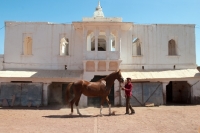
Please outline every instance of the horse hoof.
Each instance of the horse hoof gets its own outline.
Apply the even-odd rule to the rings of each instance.
[[[115,112],[114,110],[111,114],[111,115],[115,115],[116,110]]]
[[[74,114],[72,113],[68,114],[71,116]]]

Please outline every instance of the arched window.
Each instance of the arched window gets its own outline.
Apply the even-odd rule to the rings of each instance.
[[[169,39],[168,46],[168,55],[177,55],[176,50],[176,44],[175,40],[171,39],[170,41]]]
[[[106,36],[105,32],[99,32],[98,41],[98,49],[96,50],[101,51],[106,51]]]
[[[95,49],[95,39],[94,32],[90,30],[87,32],[87,51],[94,51]]]
[[[92,36],[90,42],[91,40],[90,46],[89,44],[90,48],[88,51],[95,51],[95,36]]]
[[[32,55],[32,39],[29,35],[28,37],[25,37],[24,39],[23,52],[24,55]]]
[[[64,37],[62,39],[61,37],[60,44],[60,55],[63,56],[69,55],[69,39]]]
[[[132,55],[135,56],[140,56],[141,54],[141,44],[139,38],[133,38],[132,43]]]
[[[98,43],[97,47],[97,51],[106,51],[106,37],[105,32],[99,32],[98,40],[97,44]],[[89,50],[94,51],[95,51],[95,39],[94,32],[88,32],[90,33],[87,38],[87,51],[91,51]]]
[[[111,35],[110,42],[111,40],[110,44],[110,48],[111,46],[110,51],[116,51],[116,37],[112,32]]]

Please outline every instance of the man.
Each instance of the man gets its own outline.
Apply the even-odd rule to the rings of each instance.
[[[130,108],[131,112],[130,114],[134,114],[135,112],[130,103],[130,99],[132,95],[132,87],[133,87],[131,82],[131,78],[128,77],[127,80],[127,82],[124,88],[121,89],[124,90],[125,90],[126,104],[126,113],[124,114],[129,114],[129,110]]]

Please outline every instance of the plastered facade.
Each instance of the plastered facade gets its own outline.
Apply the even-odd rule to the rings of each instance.
[[[121,18],[105,18],[99,3],[93,17],[84,17],[83,21],[77,22],[75,21],[70,24],[58,24],[47,22],[27,22],[5,21],[5,44],[4,55],[0,57],[0,70],[21,70],[25,71],[34,70],[83,70],[82,75],[77,79],[82,79],[90,81],[95,75],[107,75],[114,71],[119,69],[129,71],[136,70],[140,71],[145,70],[162,70],[185,69],[196,69],[195,36],[195,25],[191,24],[151,24],[147,25],[141,24],[135,24],[131,22],[123,22]],[[60,44],[62,37],[66,38],[68,51],[67,55],[62,55],[60,54],[62,50]],[[116,105],[122,103],[119,92],[119,83],[115,81],[115,101]],[[169,56],[169,41],[171,40],[175,41],[175,46],[172,47],[175,49],[175,54]],[[41,79],[44,84],[44,92],[48,93],[48,85],[53,81],[50,79]],[[139,54],[134,55],[134,39],[139,40],[139,46],[135,49],[139,50]],[[31,45],[25,46],[24,38],[29,37],[31,38]],[[195,84],[193,92],[194,96],[199,95],[199,88]],[[86,106],[87,104],[87,97],[82,96],[81,105]],[[27,46],[31,51],[29,55],[25,54],[24,50]],[[47,105],[47,94],[44,94],[44,104]],[[166,82],[162,80],[164,89],[163,92],[165,95],[165,88],[167,81]],[[98,50],[98,47],[101,46],[103,40],[103,51]],[[39,80],[32,78],[33,82]],[[16,77],[15,80],[21,80]],[[188,82],[195,82],[188,80]],[[159,80],[155,80],[156,83]]]

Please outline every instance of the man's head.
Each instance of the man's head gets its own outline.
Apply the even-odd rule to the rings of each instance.
[[[125,78],[127,79],[127,82],[131,82],[131,78],[129,77]]]

